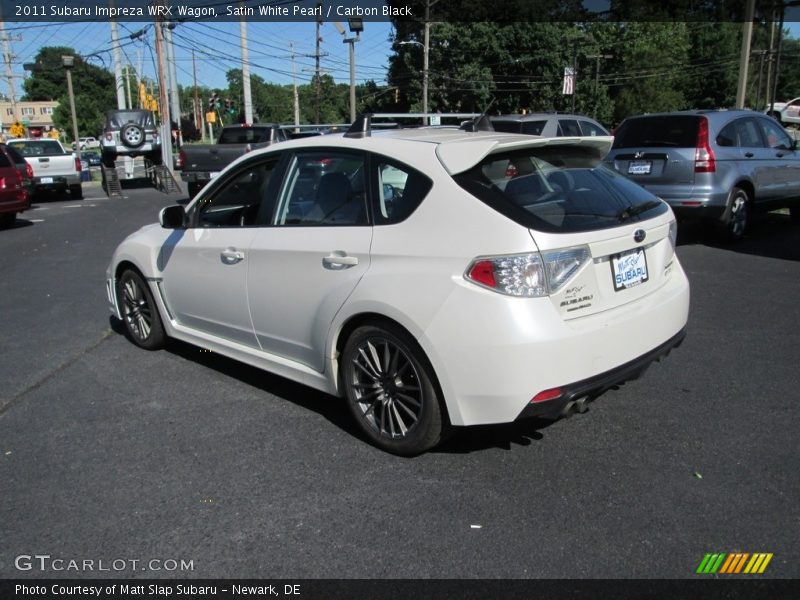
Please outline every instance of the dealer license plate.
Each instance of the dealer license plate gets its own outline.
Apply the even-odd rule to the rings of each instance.
[[[646,175],[651,173],[652,163],[651,161],[646,161],[634,160],[629,163],[628,174],[639,175]]]
[[[41,177],[40,182],[44,184],[49,184],[53,183],[53,178],[51,177]]]
[[[619,254],[611,258],[611,264],[614,287],[615,291],[619,291],[637,286],[649,280],[645,251],[642,247],[634,250]]]

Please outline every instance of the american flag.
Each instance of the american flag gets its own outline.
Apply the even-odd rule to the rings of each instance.
[[[575,67],[564,67],[564,76],[562,90],[562,94],[567,95],[571,95],[574,93],[575,81]]]

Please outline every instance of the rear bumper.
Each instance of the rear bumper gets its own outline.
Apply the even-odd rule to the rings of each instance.
[[[31,208],[31,203],[30,196],[26,190],[18,190],[11,192],[6,192],[0,195],[0,214],[15,213],[19,213]]]
[[[667,186],[649,185],[643,187],[669,204],[676,216],[680,218],[691,219],[720,219],[725,211],[729,195],[727,190],[692,185],[676,186]]]
[[[37,190],[44,189],[63,189],[70,185],[75,185],[81,183],[80,174],[81,173],[77,172],[73,174],[56,176],[37,176],[32,179],[32,187]]]
[[[542,402],[528,404],[518,416],[517,420],[534,417],[554,418],[568,413],[576,401],[583,399],[592,400],[607,391],[626,382],[639,378],[651,364],[668,355],[672,349],[680,346],[687,332],[683,328],[679,333],[652,350],[625,364],[595,376],[570,384],[561,387],[563,393],[557,398]]]

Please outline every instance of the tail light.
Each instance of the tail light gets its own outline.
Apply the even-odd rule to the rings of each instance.
[[[108,141],[112,141],[113,139],[113,135],[111,132],[107,132],[106,134],[105,132],[105,139]]]
[[[7,189],[7,182],[5,177],[0,177],[0,189],[4,190]]]
[[[185,153],[182,149],[178,155],[177,165],[176,166],[180,168],[184,168],[183,167],[186,163],[186,157]]]
[[[80,172],[82,171],[82,167],[80,157],[76,156],[75,159],[75,167],[76,171]]]
[[[26,162],[25,165],[26,174],[28,178],[32,180],[34,176],[33,170],[31,165],[30,164]]]
[[[474,260],[464,275],[468,280],[505,295],[520,297],[543,297],[558,291],[590,260],[591,255],[587,246],[525,254],[482,257]]]
[[[694,170],[696,173],[709,172],[716,172],[715,157],[713,151],[709,143],[708,121],[706,117],[700,117],[698,129],[695,157],[695,166]]]

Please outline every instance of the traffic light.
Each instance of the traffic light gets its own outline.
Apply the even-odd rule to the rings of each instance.
[[[210,96],[209,100],[209,104],[208,107],[209,111],[213,111],[217,109],[219,106],[219,98],[218,94],[215,92]]]

